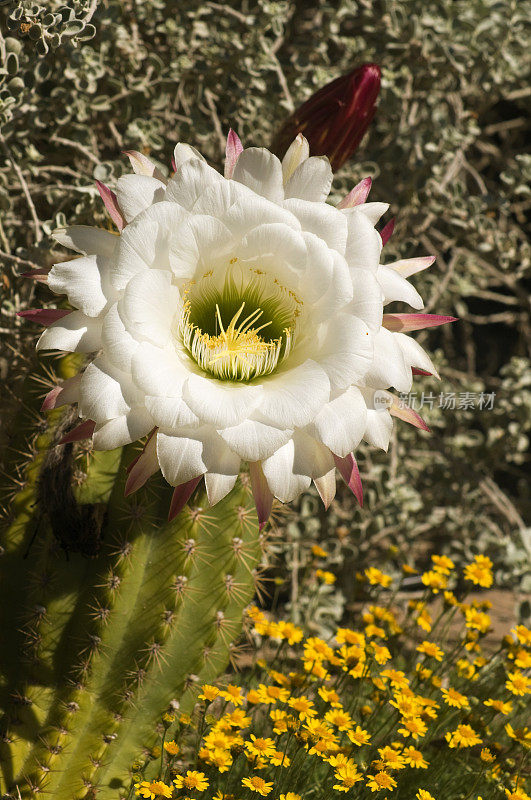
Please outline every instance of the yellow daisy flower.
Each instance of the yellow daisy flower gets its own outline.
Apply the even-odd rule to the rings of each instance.
[[[241,782],[243,786],[250,789],[252,792],[256,792],[262,796],[267,796],[272,790],[273,786],[273,782],[268,782],[264,781],[261,777],[257,776],[253,776],[250,778],[243,778]]]
[[[460,724],[455,731],[446,733],[445,737],[449,744],[449,748],[462,748],[471,747],[477,744],[481,744],[481,740],[471,726],[467,724]]]
[[[386,789],[392,791],[397,785],[396,781],[388,773],[381,771],[373,775],[368,775],[367,786],[373,792],[378,792],[383,789]]]
[[[453,688],[449,687],[448,689],[442,688],[441,691],[443,695],[445,703],[449,706],[457,708],[465,708],[469,707],[469,702],[467,697]]]

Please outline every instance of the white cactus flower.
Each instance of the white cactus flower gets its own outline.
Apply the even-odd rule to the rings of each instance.
[[[225,176],[212,169],[193,147],[178,143],[174,156],[174,174],[168,181],[143,154],[128,152],[135,173],[118,179],[115,194],[101,184],[98,188],[120,235],[96,228],[75,226],[55,231],[55,239],[83,256],[54,265],[46,278],[51,291],[66,296],[74,312],[39,310],[21,313],[48,326],[37,343],[38,350],[76,351],[89,355],[89,363],[79,375],[49,392],[44,408],[75,402],[84,421],[68,440],[92,434],[94,449],[112,449],[150,435],[146,446],[130,471],[127,493],[139,488],[158,468],[175,490],[172,515],[178,512],[203,476],[210,504],[216,503],[233,488],[243,461],[248,462],[261,525],[268,518],[273,497],[288,503],[314,483],[327,506],[335,494],[336,466],[361,501],[361,485],[353,452],[362,440],[387,450],[395,414],[423,426],[415,412],[400,408],[387,389],[410,392],[413,371],[436,372],[427,354],[406,332],[453,319],[416,313],[384,315],[384,304],[399,300],[422,309],[422,299],[405,278],[433,263],[431,256],[381,266],[382,237],[374,227],[388,205],[366,202],[371,180],[362,181],[336,208],[326,202],[333,178],[327,157],[310,157],[307,141],[299,134],[281,162],[265,148],[244,148],[232,130],[228,137]]]

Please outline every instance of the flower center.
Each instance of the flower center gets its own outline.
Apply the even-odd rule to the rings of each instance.
[[[178,335],[185,348],[203,370],[222,380],[233,381],[248,381],[270,373],[287,357],[293,346],[296,320],[300,313],[301,302],[296,295],[262,271],[250,267],[239,271],[237,281],[233,272],[229,273],[219,289],[219,280],[210,272],[205,273],[200,280],[185,287],[183,311],[178,326]]]

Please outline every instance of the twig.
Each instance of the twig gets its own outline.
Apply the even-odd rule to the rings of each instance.
[[[63,145],[77,150],[87,158],[94,163],[98,165],[101,164],[100,159],[84,146],[80,143],[54,134],[51,138],[51,142]]]
[[[8,253],[0,250],[0,258],[5,258],[21,266],[26,267],[30,267],[34,269],[42,269],[42,265],[40,265],[34,262]]]
[[[220,120],[217,111],[213,96],[209,89],[205,89],[204,93],[205,99],[209,108],[216,133],[220,142],[221,148],[223,150],[225,149],[226,137],[224,136]]]
[[[35,236],[37,243],[41,241],[43,237],[40,220],[39,220],[29,189],[28,185],[20,168],[16,162],[6,141],[3,135],[0,132],[0,143],[7,157],[11,163],[20,181],[33,222],[35,230]]]

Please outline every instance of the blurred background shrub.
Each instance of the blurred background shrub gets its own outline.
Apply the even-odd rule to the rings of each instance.
[[[0,375],[4,388],[0,443],[8,443],[10,421],[20,397],[20,378],[35,368],[33,332],[14,313],[30,304],[41,306],[51,302],[47,289],[16,276],[48,265],[60,255],[49,236],[55,226],[72,223],[108,225],[93,180],[112,183],[129,167],[121,149],[141,149],[168,172],[173,144],[179,139],[197,146],[215,167],[220,165],[229,124],[247,145],[269,144],[285,117],[322,85],[366,61],[382,66],[381,105],[358,154],[337,173],[332,203],[365,176],[375,177],[371,199],[389,202],[398,224],[386,251],[387,259],[436,253],[437,264],[414,280],[430,311],[460,316],[458,324],[414,335],[435,354],[442,381],[427,377],[416,379],[417,400],[432,393],[436,399],[420,410],[434,433],[429,435],[397,423],[390,455],[364,447],[358,455],[367,498],[361,511],[343,486],[327,514],[310,492],[277,520],[283,535],[274,539],[270,577],[276,577],[278,600],[304,606],[308,598],[283,586],[283,574],[296,579],[301,550],[319,541],[325,544],[339,579],[326,595],[332,619],[352,600],[352,573],[380,560],[405,559],[422,570],[433,552],[446,552],[460,565],[479,552],[488,553],[495,565],[497,583],[516,590],[521,599],[530,589],[531,532],[525,521],[529,511],[530,335],[528,299],[530,250],[524,227],[529,218],[531,157],[525,150],[530,89],[524,80],[529,68],[528,5],[514,0],[241,0],[235,3],[151,0],[47,0],[46,5],[22,0],[0,3],[0,330]],[[456,409],[439,407],[439,393],[457,393]],[[478,409],[477,395],[496,393],[492,409]],[[459,394],[476,393],[475,408],[459,407]]]

